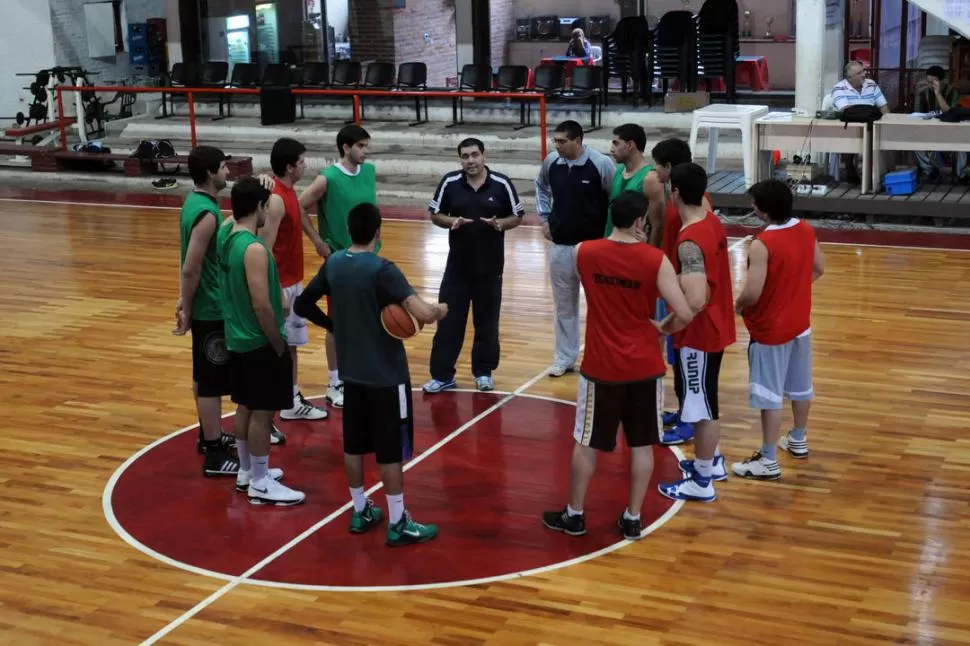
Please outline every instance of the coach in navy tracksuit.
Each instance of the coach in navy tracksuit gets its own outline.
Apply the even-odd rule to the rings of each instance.
[[[606,227],[610,193],[616,168],[611,158],[584,145],[582,126],[572,120],[560,123],[553,132],[556,151],[546,156],[536,180],[536,202],[545,237],[552,243],[550,250],[550,275],[555,308],[555,356],[550,376],[559,377],[573,370],[578,357],[580,344],[579,299],[580,283],[576,268],[576,247],[580,242],[602,238]]]

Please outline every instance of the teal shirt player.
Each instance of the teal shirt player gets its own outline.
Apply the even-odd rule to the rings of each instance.
[[[394,303],[399,304],[416,293],[403,274],[394,263],[373,253],[343,250],[333,253],[307,287],[307,293],[330,295],[337,358],[342,380],[351,383],[374,387],[391,387],[410,383],[409,368],[404,343],[386,333],[381,323],[380,314],[384,306]]]

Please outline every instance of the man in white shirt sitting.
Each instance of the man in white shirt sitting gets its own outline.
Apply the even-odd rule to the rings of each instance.
[[[876,82],[865,77],[865,68],[862,62],[853,61],[846,64],[844,70],[844,79],[835,84],[831,92],[833,107],[836,111],[841,111],[850,105],[869,105],[877,107],[885,114],[889,112],[888,102]],[[847,181],[852,184],[860,183],[857,155],[843,155],[846,165]]]

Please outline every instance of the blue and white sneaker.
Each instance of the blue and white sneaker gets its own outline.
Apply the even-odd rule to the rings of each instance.
[[[456,380],[453,378],[446,381],[440,381],[436,379],[432,379],[426,383],[422,388],[425,393],[433,394],[436,393],[451,389],[455,389],[457,386]]]
[[[720,482],[728,480],[728,475],[726,467],[726,463],[723,455],[718,455],[714,457],[712,472],[712,480],[716,482]],[[695,468],[693,459],[680,460],[680,467],[686,477],[694,478],[697,473]]]
[[[665,427],[678,425],[680,420],[680,415],[679,411],[665,411],[662,416],[662,422]]]
[[[700,478],[696,471],[678,482],[659,484],[658,488],[659,492],[666,497],[675,500],[706,502],[714,502],[717,497],[711,478]]]
[[[476,378],[476,383],[478,391],[486,392],[494,390],[494,386],[493,381],[491,376],[480,376]]]
[[[662,441],[663,445],[679,445],[690,441],[694,439],[694,426],[692,423],[680,422],[670,430],[664,430]]]

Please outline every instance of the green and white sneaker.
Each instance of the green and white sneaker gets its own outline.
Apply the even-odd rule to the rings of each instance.
[[[356,534],[363,534],[376,525],[380,524],[384,517],[382,510],[378,507],[369,499],[367,499],[365,509],[359,512],[354,509],[352,515],[349,528],[350,532]]]
[[[402,546],[430,541],[438,534],[438,526],[430,524],[426,525],[414,522],[407,511],[405,511],[398,523],[388,526],[386,544],[390,546]]]

